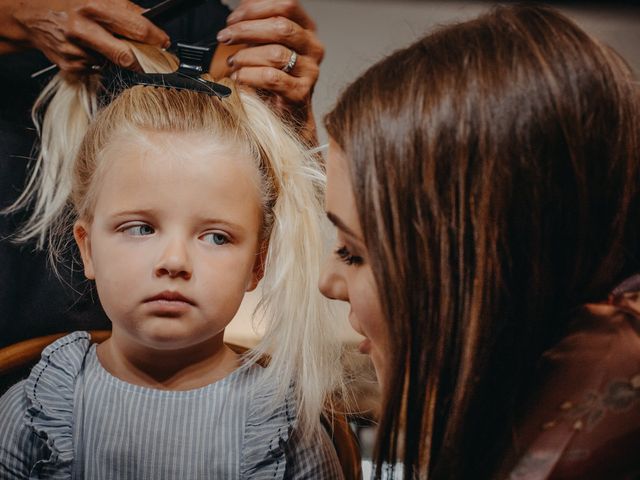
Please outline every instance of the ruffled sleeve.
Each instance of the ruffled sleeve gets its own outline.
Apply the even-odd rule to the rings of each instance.
[[[326,431],[322,427],[318,429],[317,436],[303,435],[296,427],[296,412],[293,386],[289,389],[283,402],[274,405],[276,386],[268,386],[255,392],[248,414],[244,437],[242,475],[242,479],[297,480],[305,479],[322,480],[338,480],[344,478],[335,449]]]
[[[241,469],[243,479],[267,479],[279,480],[283,479],[286,466],[285,451],[285,446],[293,429],[295,417],[293,398],[293,387],[288,391],[284,401],[274,406],[274,399],[277,393],[275,386],[262,385],[253,392],[253,398],[250,404],[245,429],[243,448],[243,459]]]
[[[284,479],[289,480],[300,480],[304,479],[311,480],[342,480],[344,476],[335,448],[326,430],[322,426],[315,435],[303,435],[299,429],[294,429],[285,447],[286,467]]]
[[[24,391],[24,380],[11,387],[0,399],[0,480],[25,480],[29,478],[32,467],[38,460],[49,456],[49,450],[44,442],[38,437],[24,423],[24,415],[27,409],[27,401]]]
[[[40,361],[32,370],[24,385],[28,406],[24,422],[47,446],[51,455],[38,461],[32,468],[30,479],[71,478],[71,469],[73,457],[73,418],[75,381],[82,369],[85,357],[90,345],[90,335],[86,332],[76,332],[61,338],[44,349]]]

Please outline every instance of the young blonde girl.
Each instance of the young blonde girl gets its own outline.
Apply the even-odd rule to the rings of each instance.
[[[99,298],[114,327],[111,338],[96,347],[86,332],[75,332],[49,345],[27,379],[11,388],[0,401],[0,477],[6,478],[341,478],[342,474],[327,432],[320,427],[321,414],[340,379],[340,347],[329,309],[315,287],[323,244],[319,195],[324,177],[319,168],[280,120],[257,98],[234,88],[227,99],[190,91],[130,85],[104,107],[98,106],[99,77],[93,76],[82,82],[58,76],[44,91],[35,110],[47,105],[41,128],[42,146],[34,171],[20,203],[32,202],[34,212],[23,232],[23,239],[36,238],[58,255],[72,226],[87,278],[94,280]],[[262,279],[262,296],[259,306],[265,332],[262,342],[246,356],[239,356],[222,343],[224,328],[235,315],[245,291],[253,290]],[[174,71],[175,59],[161,51],[134,46],[145,71]],[[270,361],[265,369],[257,363],[268,354]]]

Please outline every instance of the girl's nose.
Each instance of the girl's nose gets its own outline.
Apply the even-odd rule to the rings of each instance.
[[[321,293],[328,298],[337,300],[348,301],[348,291],[345,280],[341,274],[337,270],[335,263],[331,258],[325,258],[325,260],[321,270],[319,281],[319,288]]]
[[[180,277],[186,280],[190,279],[192,275],[192,264],[188,249],[184,241],[177,239],[172,239],[166,246],[159,259],[155,268],[155,273],[156,277],[167,276],[171,278],[176,278]]]

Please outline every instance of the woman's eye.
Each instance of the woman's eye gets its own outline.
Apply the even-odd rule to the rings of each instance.
[[[222,245],[228,243],[229,241],[228,237],[220,233],[210,232],[202,236],[202,239],[207,242],[213,244],[218,245]]]
[[[352,255],[346,246],[342,246],[337,249],[335,253],[342,261],[348,265],[361,265],[364,261],[362,257],[354,255]]]
[[[155,233],[155,230],[150,225],[143,224],[139,225],[135,225],[127,227],[122,230],[125,233],[132,236],[146,236]]]

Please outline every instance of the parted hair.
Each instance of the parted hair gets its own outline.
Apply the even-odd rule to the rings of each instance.
[[[321,413],[327,406],[333,392],[341,388],[341,347],[330,306],[316,288],[325,241],[321,197],[325,177],[315,158],[278,116],[256,96],[240,90],[229,80],[221,81],[232,89],[232,95],[223,99],[191,91],[141,86],[126,88],[105,103],[105,94],[98,96],[102,83],[96,75],[79,79],[59,75],[45,88],[33,111],[40,124],[41,147],[26,189],[14,208],[30,204],[33,213],[21,233],[21,240],[35,240],[55,253],[61,249],[76,218],[91,219],[96,193],[105,164],[102,152],[126,132],[162,131],[168,136],[176,132],[200,132],[209,136],[212,142],[237,147],[252,159],[259,174],[263,214],[261,236],[265,259],[260,301],[257,308],[265,332],[261,341],[248,355],[253,359],[270,358],[264,381],[279,386],[276,402],[283,400],[290,387],[294,386],[302,431],[311,434],[318,428]],[[170,54],[148,46],[131,44],[144,71],[162,73],[177,70],[177,61]]]
[[[377,63],[346,89],[325,121],[328,132],[346,154],[359,216],[392,346],[389,369],[395,373],[384,388],[375,459],[378,479],[386,463],[404,462],[404,478],[455,479],[489,479],[509,470],[510,435],[520,416],[539,357],[563,334],[573,310],[585,302],[605,299],[615,284],[639,269],[640,153],[639,86],[628,66],[614,51],[595,40],[561,14],[545,6],[500,6],[473,20],[442,28]]]

